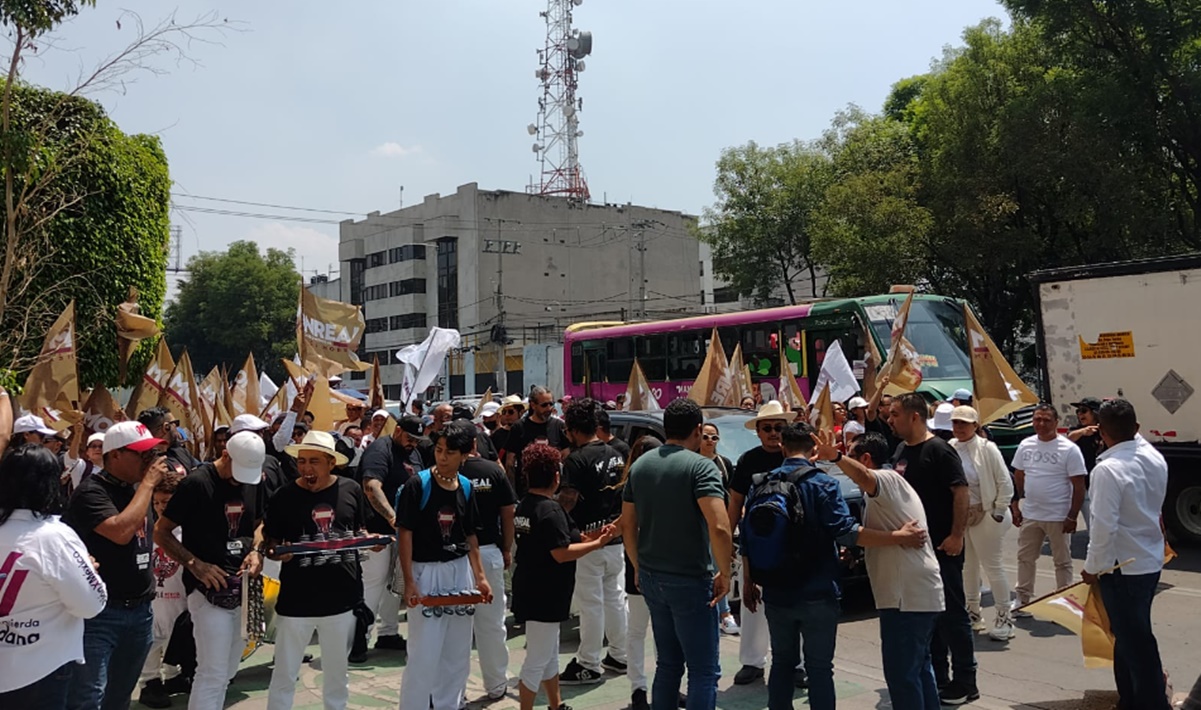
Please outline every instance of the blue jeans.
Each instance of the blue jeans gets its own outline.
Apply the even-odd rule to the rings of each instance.
[[[153,631],[153,619],[150,602],[131,608],[109,605],[94,618],[86,620],[83,640],[85,663],[75,666],[67,703],[68,710],[127,710],[152,643]]]
[[[1151,606],[1161,573],[1137,575],[1123,575],[1120,570],[1099,577],[1099,586],[1114,637],[1114,674],[1120,707],[1144,710],[1167,710],[1168,706],[1160,656],[1151,621]]]
[[[903,612],[897,609],[880,609],[879,616],[883,668],[892,708],[896,710],[940,710],[940,700],[931,659],[930,646],[939,612]]]
[[[63,710],[66,706],[67,694],[76,664],[69,661],[41,679],[21,688],[0,694],[0,708],[36,708],[40,710]]]
[[[768,683],[768,710],[791,710],[793,706],[795,669],[801,660],[801,637],[803,634],[804,665],[809,681],[808,701],[812,710],[834,710],[836,702],[833,674],[833,662],[840,609],[838,599],[832,597],[813,601],[797,601],[790,604],[765,603],[765,613],[770,637],[772,660]]]
[[[709,605],[713,590],[713,577],[690,577],[651,571],[644,568],[639,570],[640,587],[649,611],[657,654],[657,660],[651,695],[652,710],[673,710],[677,708],[680,685],[686,666],[688,671],[687,710],[713,710],[716,705],[717,684],[720,673],[718,646],[719,638],[717,610]]]
[[[717,604],[718,618],[731,614],[728,594],[720,599]]]

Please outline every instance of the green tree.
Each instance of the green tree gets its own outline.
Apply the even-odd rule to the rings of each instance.
[[[698,236],[712,246],[715,273],[744,295],[751,295],[762,304],[783,288],[790,304],[809,295],[816,297],[816,266],[810,255],[813,218],[822,201],[831,177],[829,158],[817,148],[799,141],[770,148],[763,148],[754,143],[724,150],[718,162],[715,185],[716,205],[704,210],[705,224]],[[795,282],[807,274],[812,284],[811,294],[797,294]]]
[[[263,254],[254,242],[239,241],[230,244],[226,252],[203,252],[188,260],[188,279],[180,282],[178,297],[167,306],[165,314],[165,337],[174,348],[186,347],[199,377],[213,367],[224,363],[235,369],[241,366],[248,352],[253,354],[259,369],[278,381],[285,377],[280,358],[291,358],[296,352],[295,332],[301,277],[294,267],[292,251],[269,249]]]

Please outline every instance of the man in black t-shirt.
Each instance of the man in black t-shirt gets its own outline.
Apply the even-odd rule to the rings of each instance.
[[[356,625],[355,610],[362,602],[363,594],[359,556],[355,551],[337,553],[328,557],[280,555],[273,552],[278,544],[362,530],[366,523],[367,506],[360,487],[351,479],[334,474],[334,467],[347,464],[344,456],[336,451],[334,438],[327,432],[310,431],[299,444],[288,445],[286,452],[294,458],[300,475],[295,482],[276,492],[267,510],[263,527],[269,556],[282,562],[279,596],[276,605],[275,661],[269,688],[268,707],[290,708],[293,704],[296,684],[305,649],[316,629],[320,641],[323,678],[323,699],[326,707],[345,707],[349,698],[348,659]],[[376,555],[383,547],[372,548]]]
[[[534,386],[530,392],[530,414],[515,425],[508,437],[505,467],[519,495],[524,491],[526,487],[521,474],[521,453],[526,446],[535,443],[545,443],[559,450],[566,456],[569,446],[563,421],[553,416],[555,401],[552,393],[544,387]]]
[[[169,465],[182,475],[186,475],[202,463],[191,454],[184,445],[178,427],[180,423],[169,410],[164,407],[156,407],[141,411],[138,415],[138,421],[146,427],[152,436],[161,439],[167,443],[166,455]]]
[[[155,526],[154,538],[161,549],[184,568],[183,580],[196,644],[197,666],[189,703],[196,708],[222,708],[229,682],[237,670],[245,644],[240,610],[242,573],[261,574],[263,561],[261,520],[265,509],[265,491],[258,485],[262,480],[266,445],[257,433],[245,430],[232,435],[218,460],[200,465],[182,481]],[[177,526],[182,529],[182,540],[177,540],[173,532]]]
[[[509,437],[512,429],[517,423],[526,409],[526,405],[519,395],[511,395],[502,400],[499,412],[499,426],[492,432],[491,436],[498,453],[498,459],[503,465],[507,458]]]
[[[470,669],[472,622],[469,616],[445,615],[430,618],[417,610],[425,595],[448,594],[476,588],[488,599],[493,595],[481,563],[477,531],[480,525],[476,497],[459,469],[474,447],[475,426],[451,422],[431,434],[437,466],[421,473],[402,486],[397,509],[399,560],[403,574],[405,599],[409,608],[409,655],[401,685],[400,710],[428,710],[457,710],[460,706]]]
[[[627,608],[624,587],[624,558],[620,538],[615,538],[602,550],[580,561],[576,566],[575,594],[580,616],[580,642],[577,655],[562,672],[560,682],[566,685],[600,683],[605,668],[619,674],[626,673]],[[584,530],[596,530],[620,517],[621,503],[618,487],[624,462],[620,454],[597,437],[599,403],[589,397],[571,401],[565,411],[566,436],[575,448],[564,460],[559,501],[576,526]],[[609,653],[602,658],[606,637],[609,645]]]
[[[935,548],[945,595],[945,611],[940,614],[931,644],[932,661],[940,690],[940,698],[944,704],[959,705],[979,698],[971,623],[967,609],[963,578],[964,559],[963,549],[969,503],[969,491],[959,455],[950,445],[933,435],[927,428],[927,403],[919,393],[907,393],[894,399],[891,405],[890,424],[904,443],[893,456],[893,467],[916,491],[926,512],[929,537]],[[950,668],[947,661],[948,650],[951,656]]]
[[[104,470],[83,480],[70,499],[63,519],[74,529],[98,564],[98,572],[108,590],[108,605],[96,616],[85,621],[83,645],[85,662],[74,666],[66,707],[74,709],[127,708],[153,640],[151,600],[155,597],[152,565],[152,520],[150,514],[153,488],[168,470],[166,460],[154,450],[167,442],[152,436],[143,423],[126,421],[112,425],[106,432],[103,449]]]
[[[772,400],[763,405],[755,417],[746,423],[746,427],[755,430],[762,444],[745,452],[739,457],[730,481],[728,493],[728,513],[732,530],[738,530],[746,499],[752,489],[755,476],[768,473],[781,466],[785,459],[781,446],[781,433],[786,425],[795,419],[796,413],[786,412],[780,402]],[[748,684],[764,677],[769,651],[770,637],[762,604],[752,611],[744,605],[740,619],[741,625],[739,642],[741,667],[732,680],[737,685]],[[805,687],[805,671],[798,665],[795,682],[798,687]]]
[[[612,525],[605,526],[593,536],[584,537],[554,497],[560,485],[559,451],[546,445],[536,444],[526,448],[522,467],[529,475],[530,490],[517,507],[515,522],[517,542],[517,564],[513,579],[513,613],[526,627],[526,654],[520,673],[519,694],[522,708],[531,708],[540,687],[545,688],[551,709],[563,707],[559,686],[560,681],[558,667],[560,624],[569,618],[573,589],[576,579],[576,560],[604,548],[616,532]]]
[[[611,421],[608,412],[602,408],[597,412],[597,420],[598,424],[597,435],[599,439],[617,451],[622,457],[623,461],[629,460],[631,450],[629,444],[611,433]]]
[[[492,602],[477,607],[473,620],[474,635],[484,687],[490,699],[497,700],[503,696],[507,687],[508,648],[506,644],[507,632],[505,625],[506,603],[504,588],[505,571],[510,565],[514,536],[514,511],[517,501],[515,491],[500,465],[479,455],[478,449],[474,449],[469,457],[463,462],[459,472],[471,482],[472,496],[476,501],[479,518],[477,535],[481,561],[486,576],[493,591]],[[470,426],[471,422],[459,420],[456,424]]]
[[[428,443],[427,439],[410,434],[405,428],[397,426],[391,436],[375,440],[363,452],[359,467],[362,477],[364,493],[371,508],[368,512],[367,530],[374,533],[394,534],[396,521],[395,503],[400,489],[418,470],[412,463],[417,444]],[[405,643],[399,632],[400,598],[387,589],[391,576],[392,559],[396,554],[396,546],[393,542],[380,555],[371,555],[363,564],[364,599],[367,605],[376,615],[378,626],[376,649],[405,650]]]

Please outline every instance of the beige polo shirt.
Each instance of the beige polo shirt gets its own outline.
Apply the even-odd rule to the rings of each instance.
[[[927,541],[923,548],[909,548],[897,546],[865,548],[866,564],[877,609],[898,609],[903,612],[940,612],[944,610],[944,593],[938,563],[931,542]],[[865,528],[892,532],[903,527],[909,520],[915,520],[925,529],[927,525],[924,509],[914,489],[902,476],[891,470],[876,470],[877,495],[868,497],[863,522]]]

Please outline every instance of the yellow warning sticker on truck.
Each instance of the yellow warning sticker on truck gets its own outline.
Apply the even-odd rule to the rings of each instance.
[[[1101,333],[1095,343],[1086,342],[1082,336],[1078,336],[1081,358],[1086,359],[1131,358],[1135,357],[1135,353],[1133,335],[1131,331]]]

